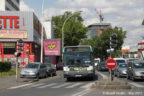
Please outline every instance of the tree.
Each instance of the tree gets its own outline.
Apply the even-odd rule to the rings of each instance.
[[[100,57],[101,59],[105,58],[104,59],[108,57],[110,55],[107,53],[107,49],[111,48],[110,47],[110,35],[114,33],[118,34],[117,35],[117,48],[116,46],[115,50],[112,55],[113,57],[121,55],[121,49],[124,42],[124,38],[126,38],[126,31],[122,31],[124,30],[122,28],[114,27],[116,28],[111,29],[113,28],[109,28],[108,30],[103,31],[100,37],[96,36],[92,39],[90,40],[86,40],[83,42],[82,43],[84,46],[87,42],[87,44],[92,46],[94,52],[94,56],[96,57]]]
[[[144,19],[142,22],[142,25],[144,25]]]
[[[64,46],[68,46],[77,45],[80,43],[81,39],[86,38],[87,27],[84,26],[82,22],[83,22],[83,18],[80,15],[80,13],[76,13],[78,14],[74,14],[73,15],[72,17],[68,19],[68,20],[64,26]],[[57,38],[61,38],[62,36],[62,28],[63,24],[66,19],[67,18],[72,15],[72,14],[71,12],[67,11],[62,15],[52,17],[52,21],[55,27],[54,28],[54,37]]]

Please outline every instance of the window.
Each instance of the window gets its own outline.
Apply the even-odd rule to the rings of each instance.
[[[14,54],[16,51],[16,43],[4,43],[4,54]]]

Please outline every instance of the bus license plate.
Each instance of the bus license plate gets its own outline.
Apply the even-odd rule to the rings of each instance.
[[[75,77],[82,77],[82,75],[75,75]]]

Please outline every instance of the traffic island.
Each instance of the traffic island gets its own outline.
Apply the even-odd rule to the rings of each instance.
[[[116,78],[115,77],[113,81],[112,81],[109,79],[105,79],[98,81],[97,81],[90,87],[92,88],[105,89],[132,89],[132,87],[126,82],[122,80],[120,80]]]

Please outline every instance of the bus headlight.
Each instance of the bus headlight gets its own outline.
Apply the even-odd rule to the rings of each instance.
[[[94,67],[93,69],[93,66],[89,66],[88,68],[87,66],[87,71],[93,71]]]
[[[64,66],[63,71],[70,71],[70,68],[66,67],[65,68]]]

